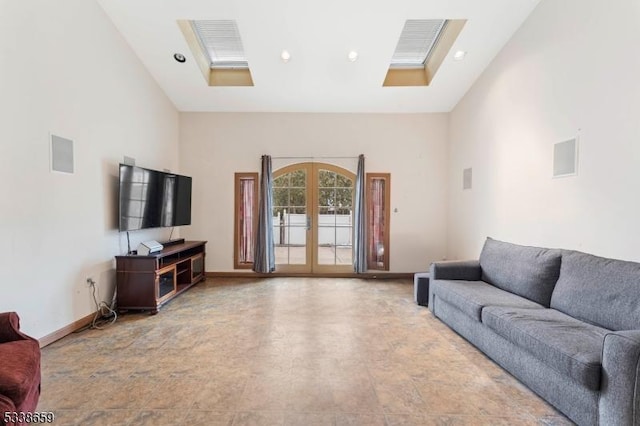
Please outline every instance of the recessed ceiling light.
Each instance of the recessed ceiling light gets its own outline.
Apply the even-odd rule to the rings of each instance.
[[[182,63],[186,62],[186,57],[183,55],[179,53],[175,53],[173,57],[177,62]]]
[[[465,51],[460,50],[456,51],[453,57],[455,61],[460,61],[464,59],[467,53],[466,51]]]
[[[354,62],[356,61],[358,57],[358,53],[355,51],[351,51],[348,53],[348,57],[349,61]]]
[[[287,63],[290,59],[291,55],[290,54],[287,50],[283,50],[281,53],[281,58],[284,63]]]

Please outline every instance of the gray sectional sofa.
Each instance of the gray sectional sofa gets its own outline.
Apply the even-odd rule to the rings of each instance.
[[[487,238],[478,261],[438,262],[432,264],[429,291],[429,309],[441,320],[579,425],[640,425],[640,263],[609,259],[574,251],[521,246]]]

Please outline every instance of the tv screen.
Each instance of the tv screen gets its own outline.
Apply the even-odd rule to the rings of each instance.
[[[119,231],[125,231],[136,230],[148,228],[169,227],[191,224],[191,200],[192,178],[190,177],[133,166],[120,164],[119,179]]]

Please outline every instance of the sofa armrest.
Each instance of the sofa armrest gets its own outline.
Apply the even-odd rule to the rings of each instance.
[[[479,260],[467,260],[465,261],[450,261],[436,262],[432,263],[430,270],[430,279],[433,280],[443,279],[476,281],[481,279],[481,270]]]
[[[12,400],[5,396],[0,393],[0,426],[15,426],[15,424],[10,417],[9,422],[5,422],[5,413],[16,413],[16,408]]]
[[[31,340],[31,338],[20,332],[19,317],[16,312],[5,312],[0,314],[0,343],[2,343],[19,340]]]
[[[599,405],[599,424],[640,425],[640,330],[610,332],[605,336],[602,355],[602,374],[601,393]]]
[[[462,261],[444,261],[432,263],[430,269],[430,281],[432,282],[436,280],[454,280],[477,281],[481,279],[481,268],[478,260],[466,260]],[[435,312],[435,302],[434,286],[430,284],[429,291],[429,300],[428,305],[431,312]]]

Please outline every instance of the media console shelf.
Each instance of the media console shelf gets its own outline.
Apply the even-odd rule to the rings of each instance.
[[[133,255],[116,256],[117,302],[118,311],[135,310],[150,310],[154,315],[163,304],[204,279],[205,251],[206,241],[187,241],[179,244],[173,244],[165,248],[160,252],[145,256]]]

